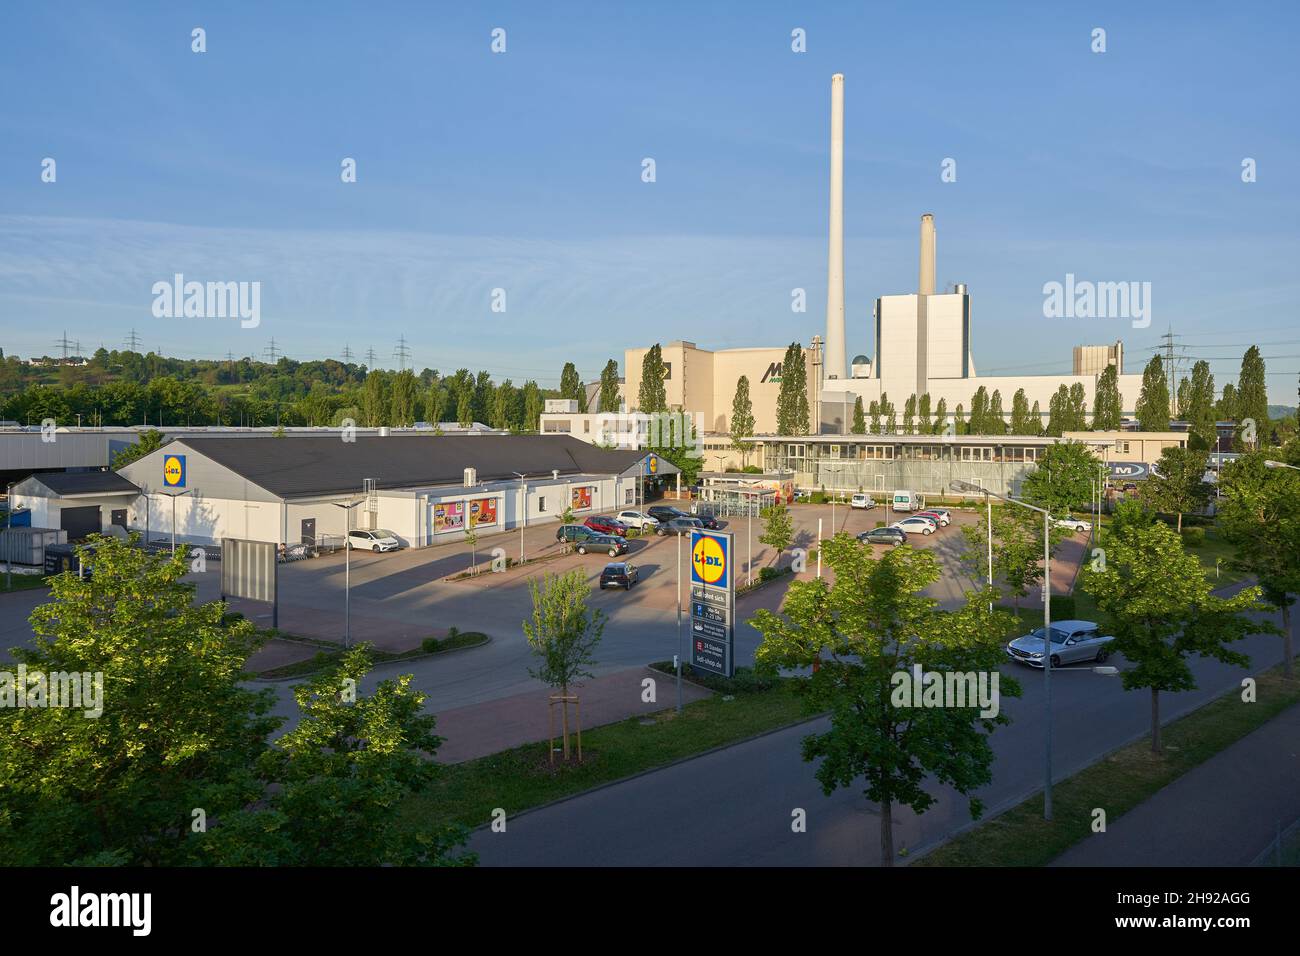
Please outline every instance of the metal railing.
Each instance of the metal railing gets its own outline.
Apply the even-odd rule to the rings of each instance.
[[[1252,866],[1279,867],[1300,867],[1300,818],[1284,829],[1279,820],[1275,835],[1266,848],[1253,861]]]

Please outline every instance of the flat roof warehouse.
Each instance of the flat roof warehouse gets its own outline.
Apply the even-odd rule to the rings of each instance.
[[[486,534],[557,518],[568,508],[581,516],[637,505],[648,482],[674,478],[678,469],[644,449],[607,450],[568,436],[519,435],[437,436],[432,435],[358,436],[350,442],[338,435],[232,441],[224,437],[180,438],[120,469],[120,475],[140,489],[127,517],[128,529],[170,537],[174,506],[177,539],[210,545],[226,537],[293,543],[341,536],[350,528],[392,530],[406,545],[419,546],[453,540],[469,529]],[[366,503],[347,524],[351,511],[331,505],[361,499]]]

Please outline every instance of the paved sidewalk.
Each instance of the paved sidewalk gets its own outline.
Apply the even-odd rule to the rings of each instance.
[[[1249,865],[1273,838],[1279,820],[1284,827],[1300,817],[1300,705],[1296,705],[1156,793],[1151,798],[1108,825],[1107,833],[1093,834],[1052,862],[1052,866],[1155,866],[1192,867]]]
[[[487,755],[524,744],[547,739],[549,734],[548,697],[551,690],[539,682],[535,691],[439,712],[435,732],[446,739],[436,756],[440,763],[456,763]],[[644,667],[633,668],[590,680],[575,691],[581,699],[583,731],[633,716],[647,715],[676,706],[675,678]],[[683,679],[683,702],[688,703],[708,697],[711,692]],[[642,680],[647,677],[655,678],[657,703],[642,703]],[[560,716],[557,708],[556,715],[557,735]]]

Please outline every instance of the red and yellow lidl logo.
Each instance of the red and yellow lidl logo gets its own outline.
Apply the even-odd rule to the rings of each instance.
[[[163,480],[164,486],[173,487],[183,487],[185,483],[185,455],[166,455],[163,461]]]
[[[702,535],[697,532],[692,545],[692,555],[691,562],[693,579],[702,583],[722,586],[726,586],[727,564],[727,552],[724,540],[710,535]]]

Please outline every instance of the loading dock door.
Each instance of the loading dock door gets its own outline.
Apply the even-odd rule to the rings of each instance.
[[[60,514],[60,528],[66,532],[69,541],[80,539],[92,534],[100,533],[102,529],[99,505],[73,508],[63,507]]]

